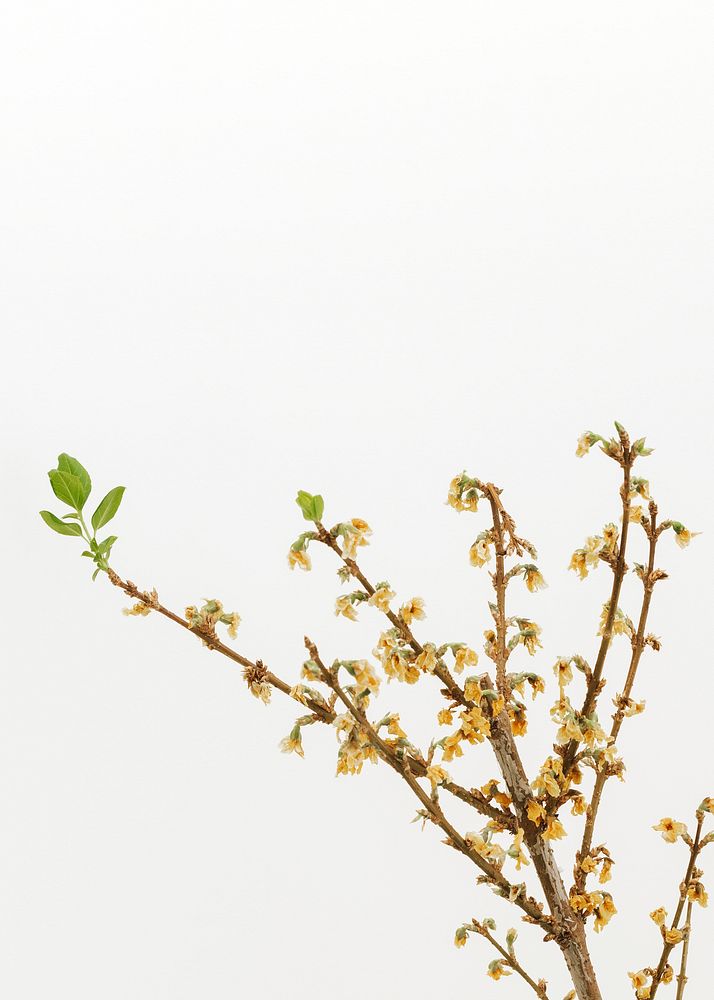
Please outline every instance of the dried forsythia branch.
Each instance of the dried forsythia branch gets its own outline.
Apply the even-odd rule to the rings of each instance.
[[[580,653],[559,657],[553,667],[558,695],[549,713],[557,727],[555,746],[534,777],[528,778],[515,740],[524,736],[528,725],[527,688],[534,698],[545,690],[545,678],[521,664],[511,670],[511,659],[522,651],[532,658],[541,646],[539,625],[529,617],[508,610],[509,589],[519,579],[532,594],[546,587],[533,545],[519,534],[497,486],[462,473],[451,481],[446,502],[455,510],[476,513],[484,503],[490,517],[469,548],[471,565],[489,568],[494,597],[488,607],[493,621],[484,633],[484,652],[494,671],[478,670],[479,653],[464,641],[437,642],[416,637],[415,625],[425,619],[425,603],[420,596],[398,602],[389,581],[370,582],[356,558],[369,541],[371,528],[357,517],[325,527],[323,498],[300,490],[296,501],[310,527],[293,542],[288,555],[289,567],[311,570],[310,545],[323,545],[339,557],[338,579],[352,588],[337,597],[334,614],[354,621],[365,607],[385,618],[371,659],[323,661],[315,643],[306,638],[308,654],[297,682],[290,685],[259,660],[251,660],[222,641],[219,627],[235,640],[241,617],[214,598],[186,608],[183,617],[163,606],[155,589],[147,592],[119,576],[108,562],[116,536],[97,539],[97,534],[117,513],[125,488],[111,489],[95,510],[88,527],[83,514],[92,480],[80,462],[64,453],[48,476],[56,497],[71,509],[61,517],[44,510],[40,516],[56,533],[84,538],[86,557],[131,599],[128,616],[160,615],[199,638],[203,645],[240,665],[250,692],[267,705],[276,690],[297,702],[304,711],[280,745],[283,752],[304,755],[302,730],[318,722],[334,728],[338,736],[337,774],[359,774],[365,763],[383,761],[406,783],[418,801],[417,818],[440,829],[446,843],[478,868],[477,881],[517,907],[525,920],[561,949],[573,986],[565,1000],[603,1000],[586,943],[588,919],[599,933],[618,911],[606,889],[615,861],[604,844],[594,845],[595,826],[607,778],[623,776],[624,766],[616,745],[624,721],[645,710],[633,693],[639,664],[647,648],[658,652],[661,643],[647,628],[654,587],[668,575],[656,566],[657,545],[669,529],[680,547],[686,547],[695,535],[677,520],[661,520],[646,479],[633,473],[636,461],[650,453],[643,438],[633,442],[620,424],[609,440],[589,431],[578,440],[577,455],[587,454],[595,445],[622,470],[620,524],[610,521],[574,552],[569,566],[583,579],[602,562],[612,571],[612,586],[600,618],[598,647],[593,668]],[[707,904],[698,858],[714,835],[702,833],[706,814],[714,812],[714,798],[701,803],[693,840],[682,823],[666,818],[655,827],[669,843],[682,838],[691,853],[671,924],[662,906],[650,914],[662,934],[662,953],[657,966],[629,974],[637,1000],[650,1000],[674,975],[669,959],[674,948],[682,944],[677,1000],[684,995],[693,903]],[[385,679],[414,685],[428,676],[437,679],[440,702],[435,721],[450,730],[421,749],[403,729],[399,713],[389,712],[373,722],[370,706]],[[498,955],[487,968],[494,981],[514,973],[543,1000],[547,1000],[547,982],[531,978],[515,955],[516,930],[508,930],[504,945],[494,938],[495,923],[489,918],[460,926],[454,942],[461,947],[471,932],[485,938]],[[629,664],[608,730],[601,723],[596,710],[607,680],[605,670],[611,645],[620,635],[630,643]],[[501,776],[467,789],[453,780],[446,766],[478,743],[490,746]],[[646,562],[632,564],[644,590],[635,623],[620,606],[630,531],[639,526],[646,540]],[[575,860],[573,885],[566,890],[551,844],[567,835],[560,813],[569,804],[573,816],[586,816]],[[460,800],[483,819],[479,830],[460,832],[445,810],[442,794]],[[513,874],[532,863],[543,897],[536,900]],[[578,709],[567,693],[579,673],[585,689]],[[580,789],[586,769],[594,772],[590,796]],[[596,875],[598,887],[587,884]]]

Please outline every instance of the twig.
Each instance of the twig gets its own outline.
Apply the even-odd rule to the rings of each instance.
[[[700,849],[701,834],[704,818],[704,814],[700,812],[697,815],[697,827],[694,839],[690,847],[690,855],[685,875],[683,881],[680,885],[680,896],[677,908],[672,922],[671,929],[678,929],[679,922],[683,912],[688,888]],[[652,980],[650,991],[650,1000],[653,1000],[661,983],[669,957],[675,945],[664,940],[660,959]]]
[[[480,922],[474,919],[472,923],[474,930],[488,941],[503,958],[505,963],[524,979],[537,995],[540,1000],[548,1000],[546,989],[546,985],[544,981],[536,982],[525,970],[515,957],[515,953],[504,948],[491,934],[486,926]]]
[[[683,1000],[684,993],[687,980],[686,972],[691,934],[691,928],[693,903],[690,899],[687,906],[686,921],[686,935],[684,940],[679,974],[677,978],[678,985],[676,996],[676,1000]]]
[[[627,570],[625,558],[629,526],[631,470],[635,459],[630,447],[629,437],[626,432],[621,431],[623,481],[620,491],[622,506],[622,528],[615,566],[607,616],[602,631],[602,636],[596,660],[587,688],[581,711],[581,716],[589,716],[593,710],[600,692],[603,672],[612,637],[612,631],[618,606],[622,583]],[[566,746],[563,756],[563,771],[567,776],[573,764],[579,744],[577,740],[573,740]]]
[[[611,745],[615,743],[619,735],[625,716],[624,708],[631,696],[638,668],[645,645],[645,633],[654,585],[659,577],[655,571],[656,546],[659,535],[657,528],[657,505],[651,501],[649,510],[650,520],[648,532],[649,542],[648,561],[643,580],[644,591],[636,635],[633,641],[631,658],[625,683],[618,708],[614,714],[608,742]],[[611,774],[606,766],[596,776],[590,803],[587,810],[587,815],[580,848],[576,855],[575,876],[575,887],[578,892],[582,892],[587,874],[581,869],[581,863],[591,850],[595,825],[605,783]]]
[[[291,686],[274,673],[266,668],[260,659],[254,662],[220,641],[214,632],[205,632],[192,627],[188,622],[161,604],[155,592],[142,591],[130,580],[125,581],[110,567],[108,574],[111,583],[120,589],[129,597],[163,616],[197,637],[209,648],[216,651],[244,668],[244,676],[248,681],[254,676],[292,699]],[[450,779],[440,786],[485,816],[497,822],[505,829],[515,832],[518,823],[513,815],[491,804],[478,789],[467,789]],[[334,711],[309,697],[305,697],[305,704],[319,721],[331,726],[337,716]],[[409,755],[409,769],[418,777],[424,777],[427,766],[422,758]]]

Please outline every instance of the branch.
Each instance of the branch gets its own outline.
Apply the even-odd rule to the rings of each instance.
[[[636,457],[631,449],[628,433],[618,428],[622,449],[622,454],[619,460],[623,469],[623,481],[620,491],[622,506],[622,530],[614,572],[607,617],[603,628],[601,641],[593,671],[589,680],[581,712],[582,716],[589,716],[595,708],[596,702],[602,687],[601,681],[607,656],[611,643],[613,626],[618,606],[622,583],[627,570],[625,559],[629,526],[631,469]],[[577,740],[572,740],[565,749],[563,756],[563,771],[567,775],[572,767],[579,744]]]
[[[486,882],[498,887],[500,894],[522,909],[529,919],[551,934],[553,930],[551,921],[544,916],[541,904],[517,891],[518,887],[512,885],[499,869],[475,852],[445,817],[437,800],[429,796],[415,779],[408,761],[402,758],[382,739],[361,710],[354,703],[339,683],[336,670],[327,670],[314,643],[306,637],[305,644],[312,659],[319,668],[324,682],[345,706],[382,757],[405,781],[419,800],[432,821],[447,835],[447,843],[463,854],[483,872]]]
[[[691,927],[693,906],[693,902],[689,900],[687,907],[685,930],[686,928],[686,935],[684,940],[679,974],[677,978],[678,985],[677,989],[676,1000],[683,1000],[684,993],[687,980],[686,972],[688,959],[689,947],[691,936]]]
[[[553,923],[553,936],[562,951],[580,998],[584,1000],[600,1000],[600,994],[586,944],[583,925],[572,908],[550,843],[542,837],[537,825],[528,818],[527,808],[533,796],[514,738],[505,707],[499,717],[492,719],[490,740],[510,796],[531,857],[550,909]],[[515,534],[515,524],[502,505],[498,488],[475,480],[477,486],[489,500],[494,518],[494,531],[500,534],[500,559],[511,553],[519,554],[533,547]],[[333,550],[371,598],[376,589],[365,576],[354,559],[344,553],[333,534],[317,521],[317,539]],[[433,671],[445,685],[444,694],[458,704],[468,707],[474,706],[451,675],[443,660],[439,658]],[[383,612],[414,652],[419,654],[424,650],[402,618],[387,608]],[[499,619],[505,624],[505,591],[508,581],[501,561],[501,572],[494,580],[500,605]],[[501,627],[497,669],[502,679],[503,690],[507,690],[508,681],[504,676],[506,657],[505,626]],[[508,534],[508,545],[505,545],[504,532]]]
[[[648,563],[642,578],[644,590],[637,631],[632,643],[632,653],[623,692],[617,700],[617,709],[613,716],[613,721],[608,741],[609,745],[616,744],[625,716],[625,710],[632,693],[640,660],[645,647],[646,627],[654,586],[658,579],[664,578],[664,574],[655,571],[656,545],[661,532],[657,527],[657,506],[652,500],[649,505],[650,523],[645,529],[649,539]],[[581,863],[591,851],[595,825],[605,783],[611,774],[607,766],[597,773],[590,803],[587,810],[587,816],[580,848],[576,855],[575,872],[575,887],[577,892],[582,892],[585,884],[586,874],[581,867]]]
[[[697,858],[701,848],[701,834],[704,817],[704,813],[700,811],[697,814],[697,827],[694,840],[690,842],[690,854],[685,875],[680,887],[680,896],[671,927],[673,931],[679,929],[679,924],[687,897],[688,888],[694,871]],[[655,996],[663,978],[669,957],[677,941],[670,943],[666,940],[665,931],[663,926],[663,946],[661,956],[657,968],[654,973],[650,990],[650,1000],[654,1000]]]
[[[484,937],[496,950],[503,957],[503,962],[519,975],[533,990],[540,1000],[548,1000],[546,989],[547,983],[542,979],[537,982],[528,974],[517,960],[511,942],[509,950],[505,949],[491,934],[488,928],[485,924],[473,919],[472,924],[474,931]],[[511,932],[515,937],[515,932]]]
[[[266,668],[261,660],[252,661],[218,639],[214,630],[203,631],[193,627],[185,620],[161,604],[155,591],[142,591],[130,580],[125,581],[110,567],[107,573],[111,583],[120,589],[129,597],[151,611],[155,611],[201,640],[209,649],[214,650],[243,667],[243,675],[249,686],[267,684],[294,700],[291,686],[274,673]],[[467,789],[449,779],[440,786],[485,816],[501,825],[505,829],[515,833],[517,827],[516,819],[513,815],[491,804],[478,789]],[[307,696],[304,703],[321,723],[332,725],[337,714],[329,707]],[[417,777],[425,777],[427,765],[422,758],[409,755],[409,767]]]

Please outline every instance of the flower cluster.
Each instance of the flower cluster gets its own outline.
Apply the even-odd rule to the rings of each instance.
[[[591,569],[595,568],[602,561],[612,564],[617,556],[619,529],[614,523],[609,523],[604,526],[602,534],[589,536],[583,546],[575,550],[571,557],[568,568],[578,573],[580,579],[585,579]]]
[[[594,915],[594,930],[599,934],[617,912],[612,896],[608,893],[603,891],[595,891],[593,892],[572,892],[570,898],[570,906],[585,918]]]
[[[446,503],[457,511],[467,511],[477,512],[478,506],[480,485],[478,480],[470,478],[464,473],[453,478],[450,484]]]
[[[235,639],[241,618],[237,612],[225,612],[222,602],[216,599],[205,600],[200,610],[193,605],[185,608],[184,616],[191,629],[202,635],[209,637],[215,636],[216,625],[220,623],[228,626],[228,636]]]

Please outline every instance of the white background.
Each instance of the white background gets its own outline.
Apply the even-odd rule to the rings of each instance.
[[[285,551],[304,524],[292,498],[299,487],[325,494],[328,522],[358,514],[375,528],[364,569],[429,604],[420,637],[480,643],[487,622],[487,576],[468,566],[467,547],[486,521],[443,506],[449,478],[463,468],[498,483],[523,532],[537,543],[550,589],[536,597],[515,591],[515,609],[542,624],[548,693],[535,707],[525,754],[531,766],[544,759],[554,735],[546,711],[555,696],[549,667],[560,652],[595,656],[597,617],[610,582],[604,566],[584,584],[565,571],[571,550],[617,514],[617,468],[598,453],[576,461],[574,440],[587,427],[607,434],[617,418],[658,449],[645,465],[663,513],[704,532],[686,553],[664,540],[659,563],[672,577],[656,589],[651,621],[664,650],[644,657],[637,689],[648,710],[623,730],[628,783],[610,782],[599,831],[618,861],[612,888],[619,914],[592,945],[607,1000],[631,995],[625,972],[656,961],[659,937],[647,914],[658,904],[673,908],[686,854],[650,830],[663,814],[685,819],[714,787],[711,760],[711,359],[713,176],[711,5],[707,3],[406,3],[30,2],[6,4],[0,33],[2,86],[3,598],[0,986],[8,1000],[193,1000],[197,998],[530,996],[522,982],[494,984],[482,976],[491,955],[481,940],[455,951],[453,930],[471,916],[495,915],[504,933],[512,919],[431,829],[420,833],[408,792],[384,766],[336,780],[334,734],[316,727],[305,732],[305,761],[277,752],[297,712],[284,697],[267,709],[247,694],[239,671],[161,619],[122,619],[123,598],[102,579],[93,584],[78,541],[50,534],[36,513],[57,508],[44,473],[65,449],[88,465],[99,497],[117,482],[129,487],[116,526],[115,566],[176,609],[214,594],[244,617],[236,647],[295,680],[307,631],[330,657],[368,656],[381,624],[368,609],[357,626],[331,614],[339,585],[330,553],[315,552],[313,574],[289,574]],[[385,685],[377,708],[400,711],[409,735],[425,745],[435,732],[436,690],[424,681],[417,690]],[[522,926],[523,964],[551,981],[554,1000],[569,989],[557,951]],[[689,997],[707,996],[711,912],[696,910]],[[472,750],[457,773],[469,785],[496,773],[487,745]],[[609,698],[622,686],[626,647],[613,648]],[[580,820],[559,853],[568,876]],[[633,615],[640,586],[629,580],[621,603]],[[456,813],[465,830],[479,821]]]

